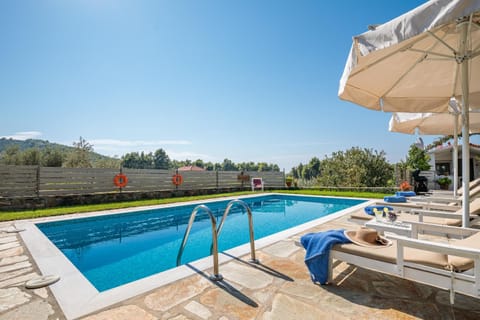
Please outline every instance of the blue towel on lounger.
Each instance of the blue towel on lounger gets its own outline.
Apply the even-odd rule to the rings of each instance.
[[[385,202],[394,203],[403,203],[407,202],[406,198],[403,196],[388,196],[384,197],[384,199]]]
[[[416,193],[413,191],[398,191],[394,194],[397,196],[410,197],[416,196]]]
[[[380,211],[384,211],[384,208],[386,208],[390,211],[393,211],[393,207],[387,206],[375,205],[371,205],[373,206],[368,206],[364,208],[365,213],[370,215],[374,215],[374,209],[376,209]]]
[[[338,230],[331,230],[324,232],[304,234],[301,238],[301,242],[304,248],[306,249],[305,262],[308,268],[313,282],[317,282],[324,285],[328,279],[328,273],[329,253],[331,248],[336,244],[348,243],[351,242],[344,234],[343,228]]]

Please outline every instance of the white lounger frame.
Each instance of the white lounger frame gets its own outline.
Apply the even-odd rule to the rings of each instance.
[[[387,236],[391,239],[397,241],[397,263],[394,264],[339,251],[337,251],[333,248],[330,253],[329,268],[329,282],[332,282],[333,260],[340,260],[356,266],[376,271],[425,284],[478,298],[480,298],[480,250],[441,243],[434,242],[399,236]],[[472,258],[474,262],[473,274],[452,272],[419,264],[407,262],[403,261],[403,252],[405,247],[409,247],[414,248],[458,256]],[[419,232],[428,232],[448,234],[456,236],[467,236],[480,231],[476,229],[462,228],[419,223],[412,223]]]

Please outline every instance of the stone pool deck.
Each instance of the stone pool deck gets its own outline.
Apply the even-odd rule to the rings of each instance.
[[[480,300],[457,294],[453,308],[449,303],[449,292],[432,287],[373,272],[340,262],[335,267],[334,284],[319,286],[312,283],[304,263],[304,250],[296,245],[298,235],[256,251],[261,263],[257,265],[246,262],[249,256],[234,259],[220,266],[220,272],[224,277],[223,281],[214,284],[208,280],[209,270],[129,299],[80,319],[87,320],[168,320],[198,320],[215,319],[224,320],[247,319],[284,320],[299,319],[305,320],[312,319],[480,319]],[[65,319],[49,288],[30,290],[24,288],[24,282],[38,275],[38,270],[17,233],[6,233],[11,224],[0,224],[0,319],[44,320]],[[339,228],[356,229],[359,225],[349,221],[346,215],[340,218],[311,229],[305,233]]]

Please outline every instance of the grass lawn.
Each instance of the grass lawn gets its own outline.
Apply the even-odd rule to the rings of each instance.
[[[87,212],[108,210],[135,207],[156,205],[173,203],[208,199],[231,196],[240,196],[254,193],[248,190],[243,192],[223,193],[222,194],[195,196],[168,198],[134,201],[89,205],[83,205],[63,207],[51,208],[34,210],[16,211],[6,211],[0,212],[0,221],[7,221],[34,218]],[[335,191],[330,191],[312,190],[277,190],[272,192],[291,194],[320,195],[325,196],[350,197],[363,198],[382,198],[388,194],[381,193],[363,192]]]

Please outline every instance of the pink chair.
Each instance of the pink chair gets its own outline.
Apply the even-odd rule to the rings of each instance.
[[[257,189],[261,189],[261,191],[264,191],[264,184],[262,178],[253,178],[252,177],[251,182],[252,191],[255,191]]]

